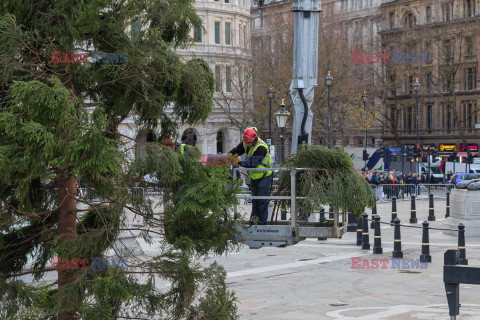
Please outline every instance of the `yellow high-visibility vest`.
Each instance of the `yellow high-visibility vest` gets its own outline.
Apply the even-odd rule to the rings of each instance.
[[[262,163],[255,168],[268,168],[272,167],[272,161],[268,146],[264,141],[259,138],[257,142],[254,146],[250,148],[249,152],[247,154],[247,147],[245,142],[243,142],[243,144],[245,151],[246,157],[247,159],[251,158],[254,153],[258,147],[262,146],[266,148],[267,150],[267,154],[262,161]],[[265,176],[270,176],[273,172],[269,170],[270,171],[262,172],[248,172],[248,173],[251,178],[251,179],[256,180],[261,178]]]

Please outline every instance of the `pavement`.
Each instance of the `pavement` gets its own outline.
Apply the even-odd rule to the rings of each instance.
[[[387,223],[381,226],[383,254],[373,254],[371,250],[363,250],[356,245],[356,233],[347,233],[340,239],[330,239],[323,241],[308,239],[284,248],[267,247],[252,249],[242,245],[240,249],[225,256],[215,257],[201,263],[207,264],[216,261],[226,268],[229,288],[235,291],[240,319],[271,320],[350,319],[450,319],[443,280],[443,254],[448,249],[457,249],[457,237],[445,234],[439,230],[430,230],[430,251],[433,262],[426,264],[418,264],[421,252],[422,232],[420,228],[401,227],[403,261],[392,261],[394,228]],[[480,286],[470,285],[460,285],[460,315],[456,319],[480,319]],[[468,265],[480,267],[480,239],[466,238]],[[435,200],[435,221],[430,222],[430,227],[442,228],[445,220],[445,200]],[[410,201],[399,200],[397,204],[398,216],[404,224],[409,225],[410,211]],[[377,209],[382,221],[388,222],[391,218],[391,202],[378,202]],[[428,217],[428,201],[417,201],[417,227]],[[371,259],[386,259],[375,269]],[[370,229],[370,242],[373,249],[373,231]]]
[[[445,234],[439,230],[430,230],[430,251],[433,262],[426,264],[417,264],[421,253],[422,233],[421,224],[428,217],[428,200],[418,200],[417,204],[417,228],[401,227],[403,261],[392,261],[394,227],[383,223],[381,229],[383,254],[373,254],[371,250],[363,250],[356,245],[356,233],[345,233],[341,239],[330,239],[322,241],[315,239],[307,239],[291,246],[281,248],[269,247],[250,249],[243,244],[238,250],[225,255],[198,261],[205,266],[216,261],[226,268],[228,288],[235,291],[240,319],[271,320],[300,320],[339,319],[344,320],[403,319],[450,319],[443,280],[443,255],[445,250],[457,248],[457,237]],[[480,320],[480,286],[460,284],[460,315],[457,319]],[[466,238],[466,253],[470,266],[480,266],[480,238]],[[435,204],[436,221],[430,222],[430,227],[443,228],[445,213],[445,199],[436,199]],[[404,225],[410,225],[410,200],[397,200],[398,216]],[[391,202],[378,202],[377,211],[383,222],[391,221]],[[149,245],[139,241],[144,253],[147,257],[156,253],[158,249],[155,244]],[[250,205],[243,204],[239,210],[249,216]],[[42,281],[53,281],[55,274],[50,272]],[[373,248],[373,231],[370,229],[370,243]],[[168,288],[168,283],[159,282],[158,286]],[[27,282],[32,281],[31,276],[24,276]]]

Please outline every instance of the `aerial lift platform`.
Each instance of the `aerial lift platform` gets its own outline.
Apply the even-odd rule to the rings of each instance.
[[[293,77],[290,87],[293,114],[292,145],[291,154],[297,154],[298,145],[311,143],[312,122],[313,114],[311,110],[311,106],[314,100],[314,88],[317,84],[318,64],[317,58],[318,54],[319,14],[321,10],[320,0],[292,0],[292,10],[294,14],[294,52]],[[276,195],[267,198],[274,200],[290,200],[290,220],[268,225],[255,225],[243,227],[240,235],[244,242],[251,247],[292,245],[306,238],[339,238],[346,232],[346,213],[342,214],[342,220],[340,224],[338,211],[334,213],[333,227],[325,227],[319,226],[319,222],[310,222],[298,220],[297,201],[302,197],[296,197],[295,182],[298,170],[311,170],[307,168],[281,168],[273,170],[291,170],[291,191],[290,196]],[[265,197],[255,197],[247,195],[238,195],[245,199],[265,199]],[[249,171],[264,171],[273,169],[249,169]]]
[[[290,171],[291,183],[290,195],[254,196],[246,194],[238,194],[237,197],[244,200],[257,199],[286,200],[290,202],[290,220],[273,221],[273,211],[271,221],[267,222],[267,225],[258,225],[254,224],[250,226],[248,221],[243,224],[239,229],[239,238],[247,245],[251,248],[259,248],[265,246],[281,247],[282,246],[293,245],[307,238],[316,238],[320,239],[333,238],[341,238],[343,234],[347,231],[347,225],[346,220],[347,214],[334,211],[333,226],[321,226],[321,220],[316,218],[316,214],[309,213],[315,218],[313,222],[311,219],[299,220],[298,200],[306,199],[296,195],[296,172],[303,170],[313,170],[308,168],[257,168],[259,169],[234,168],[234,177],[237,170],[244,171],[265,171],[269,170],[276,171]],[[234,212],[237,212],[238,208],[234,206]]]

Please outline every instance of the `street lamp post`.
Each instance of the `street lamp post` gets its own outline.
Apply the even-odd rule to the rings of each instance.
[[[362,96],[363,97],[364,113],[364,151],[365,149],[364,154],[366,154],[367,146],[367,122],[366,103],[366,99],[367,97],[365,89],[364,92]],[[367,161],[366,159],[365,162],[365,166],[366,168]]]
[[[330,89],[333,85],[333,79],[331,76],[330,70],[329,72],[328,70],[327,76],[325,80],[325,86],[327,87],[328,97],[328,142],[328,148],[331,148],[331,121],[330,102]]]
[[[417,149],[419,145],[419,109],[419,91],[420,85],[418,81],[418,77],[417,76],[414,86],[416,94],[416,145]],[[419,177],[420,175],[420,169],[418,159],[417,157],[417,173]]]
[[[281,142],[281,163],[283,164],[285,160],[284,145],[284,132],[287,120],[290,114],[289,112],[285,110],[285,106],[284,99],[282,99],[281,107],[280,111],[276,112],[275,115],[277,122],[278,127],[281,129],[281,136],[280,134]]]
[[[267,97],[269,100],[269,134],[268,138],[270,139],[271,142],[271,115],[272,109],[271,111],[272,105],[272,100],[274,97],[274,92],[272,88],[271,87],[268,91],[267,89]]]

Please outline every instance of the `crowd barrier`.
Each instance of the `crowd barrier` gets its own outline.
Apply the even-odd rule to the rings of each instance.
[[[385,184],[375,185],[371,184],[372,190],[374,191],[377,201],[390,201],[394,196],[398,199],[410,199],[412,195],[419,199],[428,199],[430,193],[436,198],[445,198],[446,191],[451,190],[454,186],[447,184]]]

